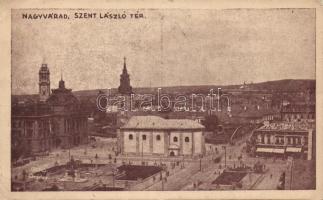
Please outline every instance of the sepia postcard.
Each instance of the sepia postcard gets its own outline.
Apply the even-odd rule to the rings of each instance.
[[[322,50],[323,2],[317,1],[178,1],[174,0],[150,2],[146,1],[72,1],[2,1],[1,17],[1,43],[4,51],[1,55],[1,115],[0,199],[323,199],[322,164],[322,83]]]

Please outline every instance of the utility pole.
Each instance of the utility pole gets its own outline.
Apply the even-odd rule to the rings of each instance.
[[[292,181],[293,177],[293,157],[291,160],[291,164],[290,168],[291,166],[290,173],[290,191],[292,188],[292,183],[293,179]]]

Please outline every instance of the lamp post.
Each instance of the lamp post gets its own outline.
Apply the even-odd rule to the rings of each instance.
[[[225,151],[225,169],[226,167],[226,146],[222,146],[222,147]]]
[[[142,165],[144,161],[143,160],[143,140],[142,138],[141,145],[141,155]]]
[[[291,167],[290,172],[290,191],[292,189],[292,185],[293,173],[293,159],[292,157],[291,162],[290,169]]]
[[[184,158],[184,154],[182,157],[182,168],[186,168],[185,167],[184,161],[185,163]]]
[[[27,177],[27,173],[25,169],[22,171],[23,177],[23,187],[25,191],[26,189],[26,185]]]
[[[218,92],[217,96],[218,96],[217,100],[218,100],[217,104],[218,102],[218,111],[221,111],[220,104],[220,98],[221,88],[217,88]]]
[[[95,155],[96,164],[96,168],[98,168],[98,154]]]
[[[87,146],[88,144],[86,140],[86,143],[84,147],[84,155],[87,155]]]
[[[164,170],[162,167],[162,171],[160,173],[160,177],[161,181],[162,191],[164,191],[164,179],[163,174]]]
[[[164,178],[162,178],[162,191],[164,191]]]
[[[68,141],[69,153],[69,161],[71,159],[71,155],[70,151],[71,147],[70,140],[70,136]]]
[[[116,172],[115,168],[112,169],[113,175],[113,181],[112,179],[113,183],[113,189],[115,186],[115,170]]]
[[[56,153],[56,162],[54,162],[58,164],[59,159],[59,155],[60,154]]]

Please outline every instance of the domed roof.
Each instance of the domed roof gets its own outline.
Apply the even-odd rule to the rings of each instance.
[[[68,104],[74,105],[78,105],[79,103],[78,99],[74,96],[71,89],[66,89],[65,86],[65,82],[61,79],[59,82],[59,88],[55,89],[52,89],[52,93],[48,99],[47,102],[52,105],[70,105]]]

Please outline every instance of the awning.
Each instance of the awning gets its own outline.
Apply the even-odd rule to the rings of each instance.
[[[273,153],[278,153],[282,154],[285,153],[285,149],[273,149]]]
[[[301,152],[302,148],[298,147],[287,147],[286,150],[286,152],[290,152],[297,153]]]
[[[256,152],[268,153],[272,153],[273,151],[273,149],[271,148],[258,148],[257,147]]]

